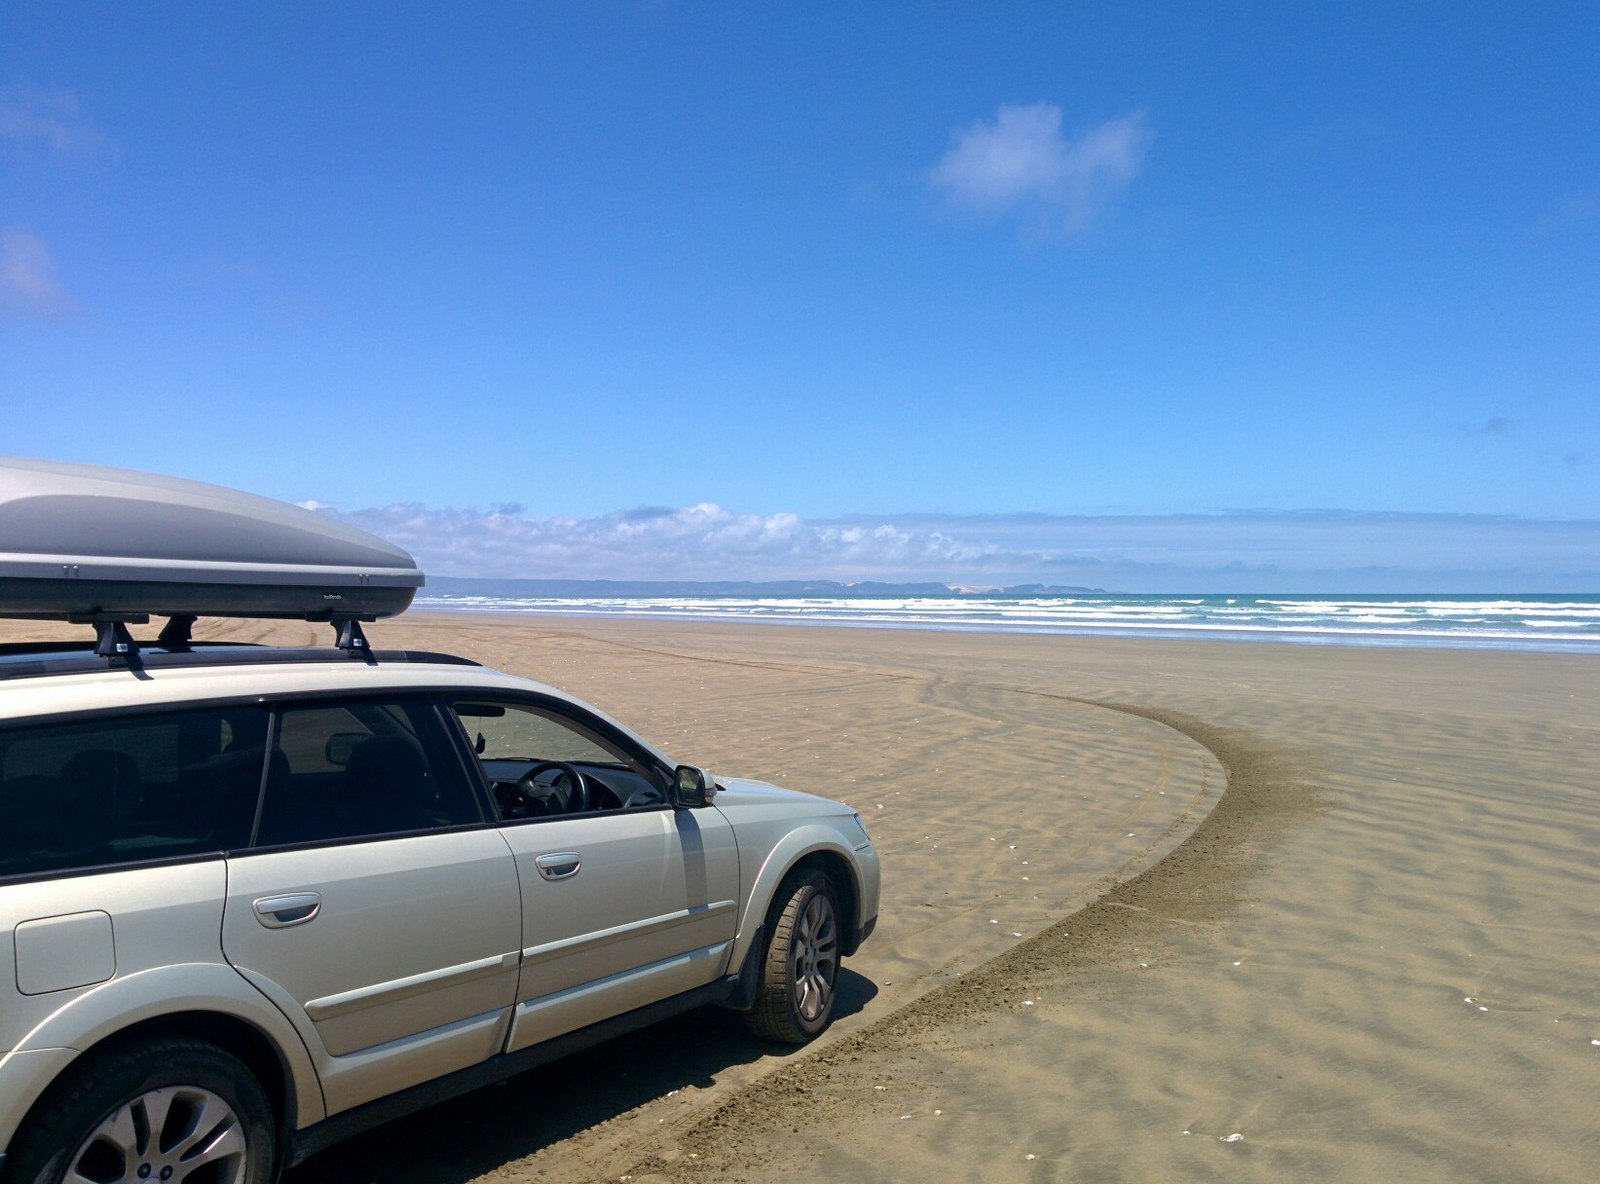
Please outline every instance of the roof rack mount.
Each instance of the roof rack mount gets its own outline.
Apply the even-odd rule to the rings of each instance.
[[[141,645],[128,631],[128,624],[148,624],[149,613],[112,613],[73,614],[69,619],[72,624],[89,624],[95,626],[97,639],[94,652],[98,657],[136,659]],[[371,645],[362,628],[362,621],[373,621],[373,617],[309,615],[304,619],[329,623],[335,628],[335,647],[353,655],[371,654]],[[160,648],[171,651],[187,650],[193,643],[192,629],[197,619],[193,614],[176,614],[169,618],[155,642]]]
[[[353,617],[331,619],[336,631],[336,645],[339,649],[353,653],[365,653],[370,651],[370,645],[361,627],[361,619]]]
[[[97,637],[94,653],[99,657],[132,659],[138,654],[138,644],[127,629],[127,624],[146,624],[150,616],[145,613],[99,613],[95,614],[78,614],[71,617],[72,623],[95,625]]]

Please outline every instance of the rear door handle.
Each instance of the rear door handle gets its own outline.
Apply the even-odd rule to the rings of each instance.
[[[535,862],[541,876],[552,881],[569,878],[577,874],[581,866],[580,856],[573,852],[561,852],[541,855],[536,858]]]
[[[319,913],[321,901],[320,893],[312,892],[301,892],[257,899],[253,905],[259,922],[267,928],[282,928],[305,923],[314,919]]]

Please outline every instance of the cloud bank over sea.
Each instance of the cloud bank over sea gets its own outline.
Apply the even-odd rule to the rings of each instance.
[[[506,579],[936,581],[977,588],[1034,583],[1137,592],[1368,591],[1377,592],[1600,591],[1600,520],[1530,520],[1508,516],[1328,511],[1243,511],[1155,516],[1017,514],[968,516],[909,514],[808,519],[792,512],[746,513],[707,503],[684,507],[642,507],[586,518],[529,515],[520,505],[442,509],[406,503],[344,512],[320,503],[304,503],[406,546],[430,575]]]

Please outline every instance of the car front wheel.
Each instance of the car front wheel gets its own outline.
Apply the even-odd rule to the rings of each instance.
[[[820,1034],[831,1021],[840,962],[840,929],[839,912],[830,880],[819,871],[805,869],[792,873],[780,886],[774,900],[770,936],[754,1007],[745,1015],[749,1028],[761,1038],[802,1045]]]
[[[262,1089],[242,1063],[225,1051],[204,1042],[174,1037],[136,1045],[109,1054],[86,1056],[43,1102],[14,1147],[5,1179],[16,1184],[136,1184],[141,1181],[199,1184],[269,1184],[274,1173],[275,1139],[271,1110]]]

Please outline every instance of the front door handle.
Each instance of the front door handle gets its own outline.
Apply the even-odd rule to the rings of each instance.
[[[581,866],[580,856],[573,852],[561,852],[541,855],[536,858],[535,862],[541,876],[552,881],[569,878],[577,874]]]
[[[320,913],[321,895],[312,891],[256,899],[253,906],[259,922],[267,928],[282,928],[305,923],[314,919]]]

